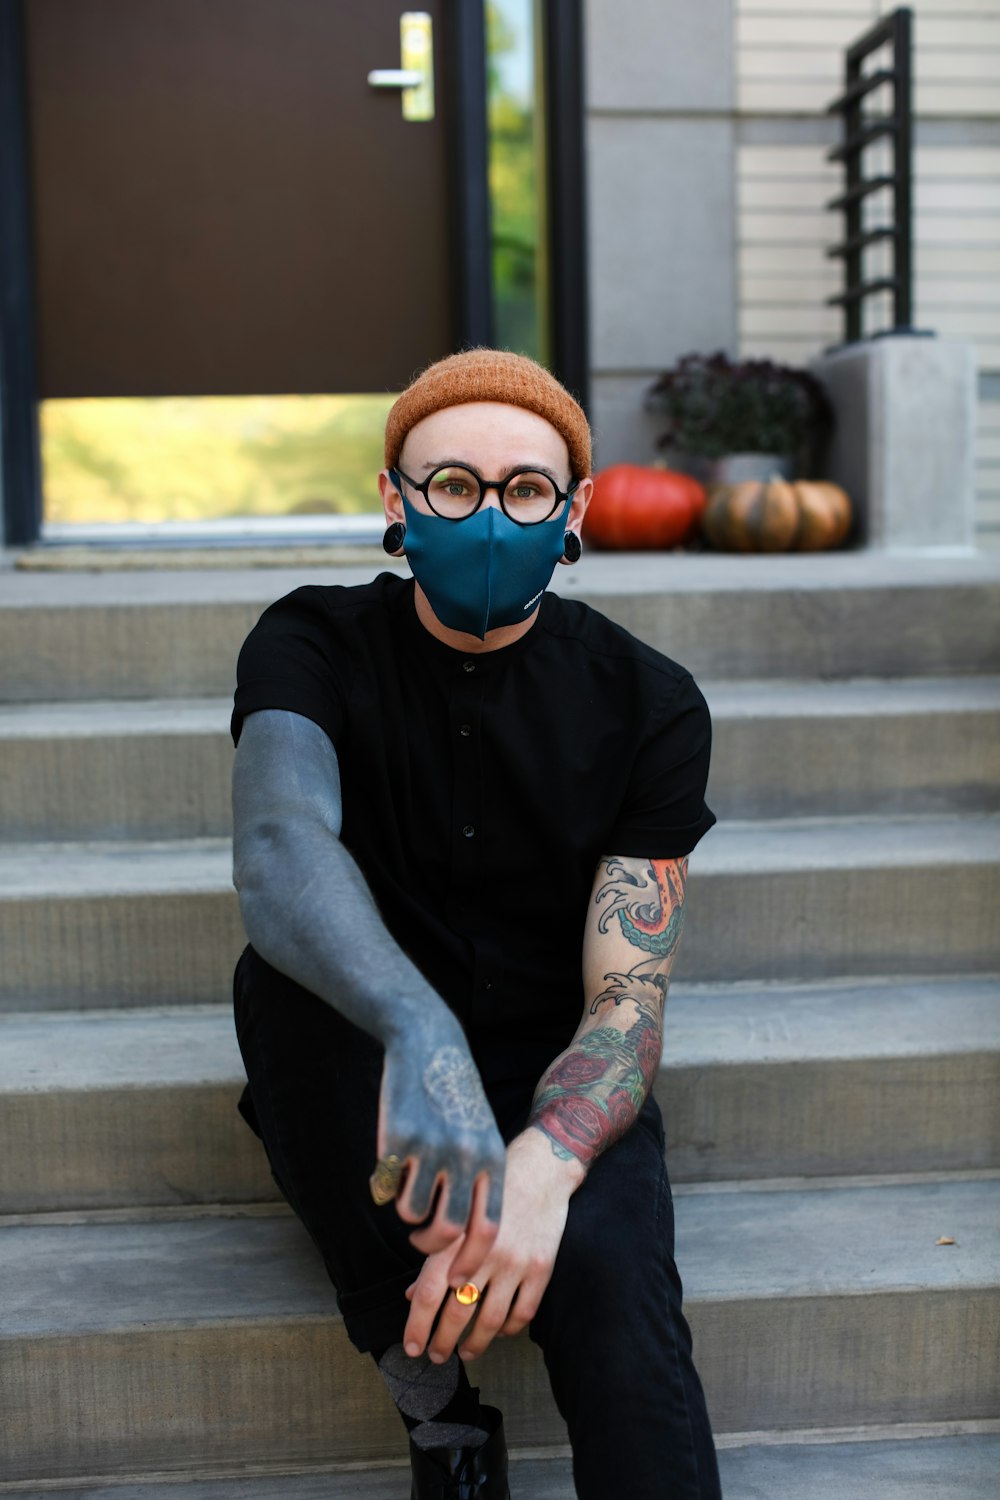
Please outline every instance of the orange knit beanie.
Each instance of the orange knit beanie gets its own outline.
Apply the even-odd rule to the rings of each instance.
[[[385,467],[396,467],[406,434],[421,420],[437,410],[470,402],[495,402],[521,407],[544,417],[564,438],[568,446],[573,478],[580,479],[591,473],[591,434],[587,419],[579,404],[555,377],[531,358],[507,351],[487,348],[476,348],[444,358],[424,369],[399,396],[389,412],[385,430]]]

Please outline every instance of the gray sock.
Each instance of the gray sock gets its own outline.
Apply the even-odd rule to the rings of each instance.
[[[432,1421],[423,1423],[411,1430],[410,1437],[414,1444],[423,1450],[429,1450],[439,1448],[478,1448],[486,1441],[489,1435],[484,1429],[452,1423],[445,1423]]]
[[[490,1435],[472,1420],[460,1420],[465,1415],[474,1418],[479,1410],[478,1390],[469,1386],[462,1363],[455,1353],[442,1365],[433,1364],[426,1354],[413,1358],[405,1354],[403,1344],[389,1346],[378,1361],[379,1369],[397,1407],[403,1416],[415,1444],[422,1449],[441,1447],[479,1447]],[[433,1420],[445,1414],[443,1422]]]

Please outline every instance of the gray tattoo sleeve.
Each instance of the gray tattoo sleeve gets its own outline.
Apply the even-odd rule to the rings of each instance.
[[[485,1169],[492,1176],[488,1217],[499,1218],[504,1149],[459,1021],[389,933],[358,865],[340,840],[342,821],[341,783],[336,752],[327,735],[312,721],[288,711],[266,710],[249,715],[242,728],[233,774],[234,879],[247,936],[261,956],[382,1042],[386,1050],[383,1102],[388,1128],[387,1152],[420,1162],[411,1203],[417,1213],[428,1211],[439,1172],[449,1174],[449,1220],[463,1224],[468,1216],[475,1177]]]

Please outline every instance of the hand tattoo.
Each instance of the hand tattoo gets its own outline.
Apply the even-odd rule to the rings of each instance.
[[[448,1046],[437,1050],[423,1073],[423,1084],[431,1105],[449,1124],[472,1129],[483,1129],[493,1123],[493,1115],[477,1071],[469,1057],[457,1046]]]

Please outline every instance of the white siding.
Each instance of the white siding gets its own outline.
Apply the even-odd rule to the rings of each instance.
[[[815,115],[824,113],[842,80],[843,50],[880,17],[896,7],[884,0],[745,0],[736,0],[737,106],[741,113]],[[910,0],[914,15],[914,107],[921,116],[1000,117],[1000,10],[995,0]]]
[[[842,264],[826,257],[826,247],[842,236],[842,216],[824,211],[822,204],[835,195],[842,181],[838,167],[825,161],[825,148],[819,146],[743,147],[738,152],[738,221],[741,348],[747,355],[782,346],[802,359],[839,340],[842,319],[839,309],[824,307],[824,300],[842,287]],[[922,147],[915,151],[914,220],[915,326],[974,342],[980,369],[1000,371],[1000,148]],[[874,201],[865,218],[869,228],[878,224],[886,210]],[[869,325],[874,332],[885,320],[875,307]],[[875,250],[867,263],[873,272],[879,265]]]
[[[825,161],[827,145],[805,144],[744,145],[737,154],[738,264],[740,348],[743,355],[804,362],[841,337],[842,313],[823,302],[842,287],[842,263],[826,258],[826,247],[843,237],[843,217],[823,208],[843,187],[842,167]],[[914,155],[915,326],[974,343],[980,371],[1000,372],[1000,145],[917,145]],[[737,109],[742,118],[825,118],[827,105],[842,89],[843,49],[894,6],[882,0],[735,0]],[[961,121],[1000,118],[1000,0],[915,0],[915,110],[919,120],[953,120],[952,138],[961,141]],[[980,402],[977,447],[978,523],[983,544],[1000,546],[1000,402]],[[877,194],[865,201],[865,228],[888,221],[889,195]],[[866,329],[872,333],[890,322],[888,296],[866,308]],[[884,142],[866,152],[865,169],[872,174],[892,159]],[[888,247],[876,247],[865,261],[868,275],[889,264]]]

